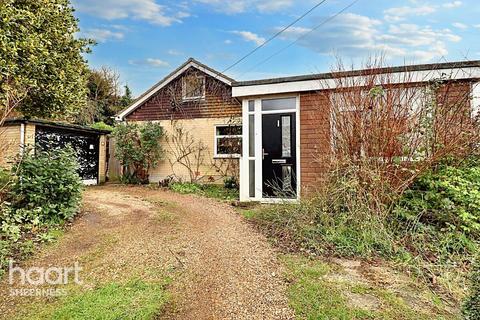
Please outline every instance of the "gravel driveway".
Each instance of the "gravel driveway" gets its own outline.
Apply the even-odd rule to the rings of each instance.
[[[174,302],[161,318],[165,319],[293,319],[293,311],[289,308],[286,293],[286,285],[281,267],[277,261],[275,253],[265,238],[246,223],[229,205],[192,195],[184,195],[141,187],[111,186],[88,188],[84,196],[84,213],[54,248],[47,248],[26,263],[33,265],[67,264],[80,259],[85,269],[86,286],[105,281],[111,281],[130,275],[148,276],[148,270],[161,268],[173,278],[168,290],[172,293]],[[8,315],[16,313],[26,301],[18,301],[0,294],[0,314]],[[102,252],[92,256],[98,249]]]

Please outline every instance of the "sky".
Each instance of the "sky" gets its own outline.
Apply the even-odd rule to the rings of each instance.
[[[191,57],[219,71],[223,71],[264,41],[302,15],[321,0],[198,0],[176,1],[148,0],[72,0],[76,16],[79,20],[80,31],[79,36],[95,39],[97,44],[86,58],[93,69],[107,66],[119,72],[122,83],[129,85],[136,97]],[[387,65],[395,65],[480,59],[480,0],[439,0],[431,1],[409,0],[359,0],[351,7],[339,14],[345,8],[354,0],[326,0],[307,16],[262,48],[233,68],[229,69],[226,74],[238,81],[324,72],[331,71],[339,58],[348,65],[360,66],[369,56],[384,55]]]

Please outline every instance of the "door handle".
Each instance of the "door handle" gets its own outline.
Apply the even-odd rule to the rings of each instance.
[[[265,153],[264,148],[262,148],[262,160],[264,160],[265,156],[268,156],[269,154],[270,153]]]

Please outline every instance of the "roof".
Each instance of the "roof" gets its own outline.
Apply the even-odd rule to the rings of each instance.
[[[230,86],[231,86],[234,81],[235,80],[221,73],[198,61],[193,58],[189,58],[188,60],[145,92],[139,97],[129,106],[116,115],[116,120],[122,120],[130,114],[140,106],[152,96],[161,89],[191,67],[193,67],[217,79]]]
[[[443,69],[454,69],[465,68],[480,67],[480,60],[476,60],[472,61],[449,62],[445,63],[423,64],[391,67],[372,69],[365,69],[340,72],[333,72],[284,77],[257,80],[241,81],[232,83],[232,87],[237,87],[257,85],[272,84],[291,82],[315,80],[330,79],[341,77],[348,77],[359,76],[372,73],[372,71],[379,74],[404,72],[436,70]]]
[[[43,126],[63,129],[72,131],[76,131],[99,135],[104,135],[112,132],[109,130],[105,130],[95,129],[85,126],[59,122],[37,119],[15,118],[11,119],[7,119],[4,123],[8,125],[15,124],[27,124],[29,123]]]

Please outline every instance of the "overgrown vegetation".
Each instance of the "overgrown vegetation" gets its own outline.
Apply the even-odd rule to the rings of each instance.
[[[154,168],[162,158],[164,154],[161,141],[164,135],[163,128],[157,123],[148,122],[143,124],[130,123],[119,125],[115,128],[113,135],[115,139],[115,150],[116,156],[124,168],[122,179],[124,183],[140,184],[138,183],[148,183],[148,175],[149,169]]]
[[[22,160],[11,171],[16,175],[10,186],[5,191],[4,200],[0,205],[0,270],[5,267],[9,259],[22,258],[32,252],[36,243],[52,241],[58,234],[56,229],[66,221],[74,217],[79,208],[83,186],[77,171],[78,166],[74,152],[70,147],[62,150],[48,151],[39,151],[35,154],[26,152]]]
[[[473,267],[472,270],[470,282],[470,294],[467,299],[463,307],[463,315],[466,320],[471,320],[480,319],[480,253],[477,253],[477,258]]]
[[[285,255],[280,258],[287,268],[286,277],[291,284],[288,290],[290,303],[298,319],[389,319],[393,320],[400,319],[410,320],[425,319],[457,319],[456,315],[451,313],[446,305],[426,288],[415,284],[413,279],[398,278],[394,273],[389,274],[389,269],[381,270],[377,269],[375,276],[383,281],[370,281],[367,277],[360,274],[359,270],[363,270],[367,274],[373,271],[362,265],[351,266],[352,261],[344,261],[350,267],[346,268],[331,261],[321,261],[293,255]]]
[[[210,184],[206,184],[184,183],[174,182],[169,185],[169,187],[172,191],[184,194],[196,194],[210,198],[213,198],[221,200],[238,200],[239,196],[238,189],[234,188],[228,188],[224,186],[220,185]]]
[[[287,248],[298,248],[316,254],[331,254],[352,257],[356,256],[365,258],[380,257],[395,260],[423,272],[429,277],[441,277],[442,270],[468,266],[474,253],[479,248],[480,240],[477,233],[472,232],[479,218],[479,211],[475,207],[480,190],[478,175],[479,166],[472,167],[470,162],[462,166],[440,165],[436,171],[430,171],[419,177],[400,199],[390,199],[391,203],[372,203],[374,199],[368,191],[371,187],[377,191],[388,186],[365,185],[350,175],[335,175],[323,193],[318,193],[313,199],[297,204],[283,204],[279,206],[265,208],[255,215],[254,219]],[[378,208],[374,213],[372,207]],[[384,184],[377,179],[378,184]]]

